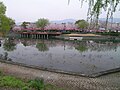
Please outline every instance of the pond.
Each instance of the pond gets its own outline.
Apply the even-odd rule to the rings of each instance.
[[[73,74],[88,76],[100,75],[103,71],[103,74],[108,71],[108,72],[120,68],[120,43],[118,42],[115,43],[111,41],[110,42],[106,41],[102,42],[103,41],[73,41],[53,40],[45,40],[25,39],[3,39],[2,41],[1,39],[0,50],[0,57],[1,59],[11,61],[9,62],[21,63],[26,65],[31,66],[31,65],[35,67],[44,68],[53,71],[63,72]]]

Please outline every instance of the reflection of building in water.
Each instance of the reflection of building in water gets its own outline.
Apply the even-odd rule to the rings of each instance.
[[[88,43],[87,46],[91,51],[104,51],[117,50],[118,44],[109,42],[103,43],[105,44],[101,43],[97,43],[96,42],[92,43]]]
[[[81,50],[82,49],[84,48],[81,46],[85,46],[84,49],[84,50],[97,51],[105,51],[116,50],[119,45],[120,47],[120,43],[116,43],[106,42],[105,43],[90,41],[84,41],[78,42],[70,41],[56,40],[40,40],[28,39],[24,40],[26,39],[18,39],[20,40],[15,39],[14,41],[16,44],[21,42],[23,44],[27,46],[33,46],[38,44],[36,43],[43,43],[44,41],[44,43],[49,49],[50,47],[63,46],[65,51],[66,48],[72,49],[80,46]]]

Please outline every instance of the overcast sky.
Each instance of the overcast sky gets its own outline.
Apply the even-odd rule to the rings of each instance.
[[[16,22],[31,21],[33,22],[40,18],[46,18],[50,20],[59,20],[72,18],[73,19],[86,19],[88,6],[87,3],[84,4],[82,8],[81,9],[81,5],[79,1],[80,0],[71,0],[70,4],[68,6],[68,0],[1,0],[5,5],[6,7],[7,5],[7,10],[6,15],[9,17],[13,18]],[[116,18],[120,18],[120,12],[119,12],[114,15]],[[101,17],[105,17],[105,14],[102,14]]]

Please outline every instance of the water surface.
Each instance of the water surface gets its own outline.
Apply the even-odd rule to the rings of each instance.
[[[92,74],[117,68],[120,68],[120,43],[116,43],[105,41],[107,42],[83,41],[79,41],[81,42],[75,41],[71,41],[53,40],[43,40],[17,39],[12,40],[8,39],[3,39],[0,48],[0,58],[13,61],[13,62],[22,63],[29,65],[51,69],[53,70],[53,69],[67,72],[83,74],[87,75],[91,75]]]

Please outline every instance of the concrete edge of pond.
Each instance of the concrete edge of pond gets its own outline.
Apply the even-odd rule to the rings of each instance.
[[[6,60],[1,60],[0,58],[0,62],[14,65],[23,66],[24,67],[36,69],[46,71],[57,73],[65,74],[79,76],[87,77],[94,78],[98,77],[112,73],[119,72],[120,70],[120,68],[117,68],[109,70],[96,73],[95,73],[88,75],[79,73],[69,72],[68,70],[68,72],[60,70],[47,68],[41,67],[30,65],[25,64],[21,63],[14,62]]]
[[[95,78],[98,77],[109,74],[113,73],[120,72],[120,68],[114,68],[116,69],[112,69],[104,71],[103,71],[96,73],[90,75],[91,78]]]

